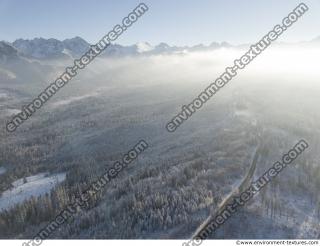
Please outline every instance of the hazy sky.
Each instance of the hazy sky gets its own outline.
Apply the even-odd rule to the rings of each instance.
[[[179,45],[192,45],[200,43],[209,44],[214,41],[226,41],[234,44],[245,43],[252,43],[257,41],[275,25],[279,23],[301,1],[290,0],[197,0],[144,0],[149,7],[149,11],[122,35],[116,42],[123,44],[131,44],[141,41],[147,41],[152,44],[163,42]],[[112,27],[120,22],[139,2],[134,0],[33,0],[0,0],[0,25],[1,35],[0,40],[12,41],[18,38],[31,38],[38,37],[63,39],[78,36],[82,37],[92,43],[97,41],[109,31]],[[282,36],[281,40],[291,42],[312,39],[320,35],[320,0],[307,0],[303,2],[309,6],[309,11]]]

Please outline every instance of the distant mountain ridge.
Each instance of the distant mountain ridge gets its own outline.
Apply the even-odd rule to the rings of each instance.
[[[62,41],[52,38],[48,39],[40,38],[35,38],[30,40],[26,39],[16,39],[11,45],[23,56],[38,59],[51,59],[73,57],[71,58],[79,57],[87,51],[90,47],[89,43],[80,37],[74,37],[76,38],[66,39]],[[232,47],[231,45],[225,42],[220,44],[215,42],[208,46],[201,45],[203,44],[190,47],[186,46],[181,47],[171,46],[165,43],[161,43],[155,46],[153,46],[146,42],[140,42],[133,45],[125,46],[117,44],[111,44],[101,56],[124,56],[133,55],[150,54],[175,53],[182,53],[186,51],[197,51],[220,48],[223,47]]]
[[[10,44],[6,42],[2,41],[1,43],[0,41],[0,61],[3,62],[4,62],[18,58],[18,51]]]
[[[63,58],[69,55],[76,56],[83,54],[87,50],[89,49],[90,44],[86,42],[86,41],[79,37],[74,37],[76,38],[68,39],[61,41],[53,38],[47,39],[41,38],[37,38],[30,40],[18,39],[12,43],[13,47],[14,47],[21,53],[26,56],[39,59],[54,58]]]
[[[82,55],[89,49],[91,44],[80,37],[75,37],[70,39],[66,39],[62,41],[52,38],[47,39],[41,38],[35,38],[30,40],[26,39],[18,39],[11,43],[0,41],[0,58],[1,60],[17,58],[20,55],[27,58],[41,59],[78,58]],[[234,46],[226,42],[219,43],[213,42],[209,45],[200,44],[193,46],[171,46],[165,43],[161,43],[157,45],[153,46],[146,42],[140,42],[133,45],[125,46],[117,44],[112,44],[100,55],[103,57],[120,57],[125,56],[146,55],[169,54],[182,54],[188,52],[212,50],[222,48],[243,48],[250,46],[247,44]],[[300,42],[304,45],[308,44],[316,45],[320,44],[320,36],[308,42]]]

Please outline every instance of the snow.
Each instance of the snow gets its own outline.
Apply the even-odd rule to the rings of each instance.
[[[21,52],[25,54],[25,55],[32,56],[36,58],[48,58],[55,57],[62,53],[62,52],[64,48],[63,44],[61,41],[54,39],[50,39],[36,38],[32,40],[27,40],[19,39],[14,42],[13,41],[13,46]]]
[[[75,37],[76,38],[68,39],[61,41],[56,39],[52,39],[36,38],[32,40],[27,40],[19,39],[13,42],[13,46],[25,55],[34,57],[35,58],[55,58],[60,57],[64,54],[70,55],[71,54],[77,55],[81,55],[85,53],[91,45],[81,38]]]
[[[141,53],[153,50],[155,48],[153,47],[148,43],[146,42],[139,42],[136,44],[137,50],[140,54]]]
[[[67,105],[72,103],[75,102],[88,98],[92,97],[96,97],[98,94],[97,92],[93,92],[85,95],[72,97],[71,97],[67,99],[57,101],[57,102],[52,103],[52,107],[54,108]]]
[[[66,177],[66,173],[54,174],[56,175],[47,176],[47,173],[41,173],[34,176],[27,177],[24,181],[24,179],[20,179],[12,183],[13,188],[9,189],[2,193],[0,197],[0,211],[12,208],[13,206],[23,202],[29,199],[33,196],[34,197],[38,197],[45,194],[50,192],[55,186],[64,181]]]

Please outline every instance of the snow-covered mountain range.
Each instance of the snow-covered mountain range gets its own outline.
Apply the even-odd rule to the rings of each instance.
[[[1,55],[3,54],[17,56],[17,54],[28,58],[41,59],[51,59],[72,57],[73,58],[79,57],[87,51],[90,47],[90,43],[79,37],[68,39],[62,41],[52,38],[48,39],[40,38],[35,38],[31,40],[25,39],[18,39],[11,43],[2,41],[0,51]],[[231,47],[231,45],[225,42],[220,44],[215,42],[208,46],[200,44],[191,47],[185,46],[180,47],[176,46],[171,46],[165,43],[161,43],[157,45],[153,46],[146,42],[140,42],[133,45],[125,46],[117,44],[111,44],[101,56],[122,56],[147,54],[149,55],[167,53],[183,53],[187,51],[198,51],[211,49],[215,49],[223,47]]]
[[[6,42],[2,41],[1,43],[0,41],[0,60],[1,62],[5,62],[7,61],[12,60],[18,57],[17,50],[10,44]]]
[[[40,38],[35,38],[30,40],[26,39],[18,39],[11,43],[3,41],[0,42],[0,59],[3,60],[17,58],[18,55],[29,58],[38,59],[76,58],[80,57],[83,54],[89,49],[91,44],[80,37],[75,37],[70,39],[66,39],[62,41],[52,38],[48,39]],[[175,54],[182,54],[188,52],[212,50],[222,48],[233,48],[250,47],[247,44],[234,46],[226,42],[219,43],[213,42],[209,45],[200,44],[193,46],[171,46],[165,43],[161,43],[154,46],[146,42],[140,42],[133,45],[125,46],[117,44],[111,44],[101,56],[109,56],[113,57],[139,55]],[[301,45],[320,45],[320,36],[308,42],[303,42],[297,44]]]

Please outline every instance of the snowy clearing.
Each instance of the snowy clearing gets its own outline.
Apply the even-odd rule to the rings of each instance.
[[[37,197],[45,194],[49,192],[57,185],[65,180],[66,174],[64,173],[47,176],[47,173],[42,173],[37,175],[28,177],[24,179],[20,179],[12,183],[13,186],[14,187],[2,193],[0,197],[0,211],[4,210],[9,209],[15,205],[21,203],[26,200],[32,197]]]

